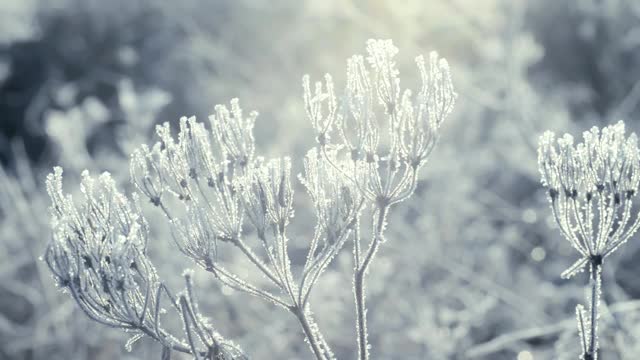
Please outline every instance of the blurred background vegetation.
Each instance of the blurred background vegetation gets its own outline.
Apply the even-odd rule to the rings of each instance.
[[[192,114],[204,120],[215,105],[239,96],[244,108],[261,112],[255,131],[260,150],[266,155],[292,154],[300,171],[302,156],[314,141],[302,107],[300,79],[305,72],[317,77],[329,71],[341,85],[347,56],[362,52],[367,38],[392,38],[400,50],[399,65],[405,86],[417,84],[414,55],[436,50],[449,60],[460,97],[453,115],[444,126],[443,138],[431,159],[417,194],[392,215],[389,237],[370,276],[370,337],[379,359],[575,359],[577,355],[573,308],[584,297],[580,281],[562,281],[558,274],[574,261],[570,247],[554,229],[538,179],[535,150],[538,136],[546,129],[575,132],[623,119],[632,130],[638,130],[640,91],[640,3],[632,0],[439,0],[208,1],[98,0],[7,0],[0,2],[0,292],[0,359],[157,359],[160,348],[144,340],[125,352],[126,334],[92,324],[66,296],[53,287],[49,273],[39,259],[50,236],[43,179],[53,165],[64,165],[71,192],[82,169],[111,172],[128,190],[128,155],[134,145],[152,141],[154,124]],[[258,301],[221,287],[204,273],[196,277],[203,309],[223,333],[243,346],[256,359],[302,359],[309,355],[295,323]],[[605,359],[636,359],[640,351],[640,279],[640,241],[634,241],[607,263],[601,347]],[[318,321],[340,359],[355,358],[350,251],[343,251],[314,293]],[[148,212],[154,231],[150,253],[165,280],[179,285],[181,270],[192,265],[177,253],[159,214]],[[299,235],[307,234],[312,211],[299,211],[294,222]],[[298,191],[300,204],[307,204],[302,191]]]

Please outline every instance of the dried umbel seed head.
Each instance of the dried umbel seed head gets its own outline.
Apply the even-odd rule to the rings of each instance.
[[[317,139],[321,149],[339,150],[338,158],[348,157],[355,164],[340,174],[358,183],[358,187],[369,200],[392,204],[404,200],[413,193],[418,171],[426,161],[438,140],[440,126],[453,108],[457,95],[454,91],[448,64],[434,52],[430,53],[428,66],[422,56],[415,58],[423,85],[414,97],[410,90],[405,90],[401,97],[400,79],[395,57],[399,51],[390,40],[368,40],[367,45],[367,56],[356,55],[347,60],[347,83],[344,91],[343,102],[337,103],[331,76],[325,76],[325,85],[318,81],[312,91],[308,75],[303,78],[304,97],[307,113],[317,134]],[[386,127],[388,136],[383,136]],[[339,143],[330,143],[337,138]],[[386,122],[388,126],[382,126],[381,122]],[[338,136],[330,136],[333,131]]]
[[[47,189],[52,200],[53,238],[46,249],[45,260],[59,284],[69,292],[87,315],[99,322],[115,327],[130,328],[132,323],[150,327],[152,320],[149,312],[145,312],[153,303],[153,293],[159,284],[155,269],[145,254],[148,233],[147,224],[137,205],[133,206],[125,196],[117,191],[113,180],[108,173],[104,173],[96,180],[85,171],[82,175],[81,189],[83,194],[82,202],[76,205],[70,196],[62,193],[62,169],[56,168],[47,178]]]
[[[178,305],[167,287],[159,281],[155,268],[146,254],[148,225],[141,213],[138,196],[134,193],[132,201],[118,191],[110,175],[106,172],[96,179],[83,171],[81,184],[82,198],[76,205],[70,195],[65,195],[62,190],[62,168],[56,168],[47,178],[46,186],[52,201],[51,211],[52,215],[53,239],[48,245],[44,258],[59,286],[69,293],[84,312],[93,320],[107,326],[121,328],[133,334],[125,346],[129,350],[134,342],[146,335],[161,343],[166,353],[173,349],[181,352],[205,354],[211,348],[215,347],[219,349],[218,359],[247,359],[236,345],[225,339],[212,328],[206,319],[199,314],[188,276],[187,281],[188,302],[182,304],[182,318],[187,337],[192,338],[194,332],[200,335],[200,343],[182,341],[160,325],[162,311],[161,300],[163,292],[176,309]],[[211,246],[212,242],[199,239],[192,239],[190,250],[203,252],[195,245]],[[204,347],[199,349],[201,343]]]
[[[605,127],[601,131],[595,127],[583,134],[584,141],[576,145],[572,136],[567,134],[556,140],[555,134],[547,132],[542,135],[538,152],[539,166],[543,185],[547,188],[548,196],[555,219],[563,234],[583,257],[562,275],[568,277],[583,269],[585,265],[595,259],[603,260],[634,234],[640,224],[640,219],[637,213],[632,213],[632,203],[636,196],[640,182],[640,153],[636,134],[626,136],[624,123],[621,121],[616,124]]]
[[[416,57],[416,63],[420,71],[422,82],[422,87],[416,98],[412,100],[412,92],[408,90],[403,94],[399,116],[399,124],[400,130],[399,142],[403,158],[410,162],[411,166],[418,167],[425,163],[439,138],[440,126],[453,109],[457,96],[454,90],[448,63],[445,59],[440,58],[436,52],[430,52],[428,69],[423,56]]]
[[[400,85],[399,72],[396,67],[395,57],[399,51],[390,40],[371,39],[367,41],[367,60],[376,75],[373,82],[373,86],[376,90],[379,105],[383,105],[387,114],[392,114],[396,109],[400,93]]]
[[[356,212],[362,199],[361,193],[354,183],[340,175],[340,170],[333,167],[316,149],[312,149],[306,154],[304,166],[305,172],[299,175],[299,179],[306,188],[315,208],[319,224],[324,232],[339,233],[350,226]],[[340,161],[335,158],[335,151],[326,155],[331,157],[333,162],[342,168],[345,172],[350,164],[345,161]]]
[[[255,111],[250,112],[249,116],[245,117],[239,103],[239,99],[235,98],[230,101],[230,109],[223,105],[217,105],[215,108],[215,115],[209,116],[210,123],[220,149],[234,166],[245,167],[251,163],[255,154],[255,141],[253,135],[253,129],[258,113]]]
[[[205,127],[203,123],[198,122],[195,117],[187,118],[183,116],[180,120],[180,131],[178,137],[178,144],[185,160],[187,164],[189,178],[196,180],[199,176],[205,179],[211,179],[216,174],[220,172],[219,165],[212,152],[211,134]]]
[[[289,219],[294,216],[293,203],[293,190],[290,183],[291,161],[288,157],[278,159],[273,159],[266,162],[260,161],[253,167],[247,168],[247,175],[237,181],[236,185],[242,197],[244,208],[253,224],[259,232],[264,232],[268,227],[273,226],[275,231],[282,232],[289,223]]]
[[[145,145],[143,145],[131,154],[130,165],[130,177],[133,184],[143,195],[147,197],[152,204],[156,206],[160,205],[165,188],[164,182],[162,178],[162,174],[156,166],[158,160],[159,148],[152,150]]]
[[[183,117],[180,121],[180,127],[176,141],[172,135],[170,126],[166,123],[156,129],[161,141],[155,144],[151,150],[144,145],[133,154],[131,161],[132,182],[154,205],[159,206],[172,222],[174,239],[181,250],[199,263],[203,263],[215,258],[216,244],[218,240],[227,241],[237,238],[242,226],[243,213],[239,198],[233,186],[233,179],[237,170],[235,165],[229,161],[217,161],[213,154],[214,149],[212,144],[213,134],[193,117],[188,119]],[[182,209],[169,209],[163,202],[163,194],[172,194],[182,202]],[[253,144],[247,144],[235,137],[238,141],[234,146],[235,152],[243,142],[243,149],[253,148]],[[237,102],[233,102],[234,116],[242,115]],[[246,141],[252,141],[252,136],[245,134]],[[225,157],[222,152],[217,158]]]
[[[328,73],[325,76],[325,86],[320,82],[316,82],[312,93],[311,90],[309,74],[303,76],[303,96],[306,114],[311,121],[316,134],[318,143],[322,146],[327,145],[330,139],[329,134],[337,115],[337,104],[332,77]]]

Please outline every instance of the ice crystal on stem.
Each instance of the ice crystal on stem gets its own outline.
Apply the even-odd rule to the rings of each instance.
[[[590,298],[589,320],[588,321],[581,306],[577,309],[584,359],[596,359],[598,355],[598,343],[597,332],[601,286],[601,273],[604,260],[635,234],[640,224],[640,216],[632,209],[633,201],[637,195],[640,182],[640,152],[636,135],[632,134],[626,137],[624,123],[620,121],[601,130],[595,127],[583,134],[583,142],[575,146],[573,137],[567,134],[557,140],[552,132],[547,132],[540,138],[539,155],[539,166],[543,184],[547,189],[547,193],[555,220],[563,235],[580,254],[580,258],[562,274],[562,278],[569,278],[589,267],[591,287]]]

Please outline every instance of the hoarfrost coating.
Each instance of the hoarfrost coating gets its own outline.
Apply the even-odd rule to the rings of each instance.
[[[456,98],[447,62],[434,53],[430,54],[428,69],[422,56],[415,58],[423,85],[414,97],[407,88],[400,99],[400,78],[394,62],[398,50],[390,40],[368,40],[366,59],[358,55],[348,60],[347,83],[341,102],[337,100],[331,75],[311,89],[309,76],[303,76],[303,97],[307,114],[316,132],[318,145],[310,150],[304,160],[305,173],[298,178],[306,188],[316,213],[317,225],[307,235],[307,257],[298,275],[290,260],[288,227],[294,216],[294,193],[291,181],[292,160],[288,157],[267,160],[256,155],[253,129],[257,111],[245,116],[237,98],[231,101],[231,106],[217,105],[215,115],[210,116],[211,131],[193,117],[180,119],[177,140],[167,122],[155,128],[160,141],[152,146],[142,145],[131,154],[130,170],[131,180],[137,190],[165,215],[177,246],[185,255],[228,287],[255,296],[292,314],[298,321],[312,353],[319,360],[336,358],[315,320],[309,297],[321,275],[348,241],[353,243],[354,270],[353,289],[356,311],[356,342],[360,359],[368,359],[372,348],[368,339],[366,300],[366,276],[385,237],[387,218],[392,206],[409,198],[416,189],[419,172],[438,140],[440,125],[451,111]],[[146,335],[162,344],[164,355],[173,350],[189,354],[196,359],[233,359],[246,356],[239,348],[216,331],[212,322],[202,316],[194,296],[190,274],[185,276],[187,290],[177,297],[160,280],[146,253],[148,226],[140,211],[138,195],[132,194],[135,211],[107,173],[101,176],[97,189],[88,173],[83,174],[82,188],[86,203],[78,210],[69,196],[62,192],[62,168],[56,168],[47,181],[52,207],[54,238],[48,247],[46,259],[60,286],[68,290],[87,315],[102,324],[137,332],[132,342]],[[254,283],[223,265],[221,243],[229,243],[269,281],[268,285]],[[160,326],[160,303],[164,293],[182,320],[185,340]],[[368,216],[371,220],[372,237],[368,242],[362,241],[360,228]],[[253,239],[248,239],[247,225],[253,228]]]
[[[542,135],[538,152],[542,183],[547,189],[553,215],[563,235],[582,256],[571,267],[562,273],[562,278],[570,278],[589,265],[591,291],[587,297],[589,308],[588,313],[582,305],[577,305],[576,310],[582,360],[593,360],[599,357],[598,327],[600,316],[599,310],[602,292],[602,275],[604,260],[630,238],[640,226],[640,216],[632,210],[632,203],[637,194],[640,181],[640,151],[635,133],[626,138],[624,122],[620,121],[616,124],[608,126],[601,130],[595,127],[583,134],[584,142],[576,145],[572,136],[568,133],[556,141],[554,132],[547,131]]]
[[[381,243],[364,279],[367,339],[372,359],[577,360],[591,349],[591,293],[601,293],[597,314],[597,357],[609,360],[636,360],[640,351],[640,244],[637,232],[602,261],[599,282],[592,282],[589,260],[567,281],[560,275],[585,256],[566,240],[550,206],[548,187],[541,186],[537,154],[541,134],[550,129],[561,139],[566,132],[574,137],[574,147],[583,142],[583,131],[625,122],[625,139],[640,130],[640,56],[637,2],[629,1],[480,0],[392,1],[246,1],[62,0],[0,1],[0,266],[0,359],[189,359],[193,356],[169,349],[147,335],[102,325],[85,315],[68,290],[62,291],[46,263],[45,249],[53,237],[45,179],[54,166],[64,167],[63,195],[71,195],[80,214],[86,201],[81,189],[83,169],[88,169],[96,192],[103,192],[99,177],[106,170],[135,213],[147,222],[145,253],[161,284],[159,326],[191,351],[184,323],[181,296],[193,298],[199,324],[212,328],[256,359],[313,359],[299,317],[265,299],[225,285],[191,258],[212,258],[215,266],[282,300],[292,300],[229,239],[236,234],[279,282],[263,244],[276,245],[271,217],[262,210],[280,204],[267,202],[266,194],[281,182],[275,170],[221,181],[204,173],[221,174],[224,163],[240,163],[244,154],[281,167],[289,156],[293,215],[286,226],[286,245],[294,281],[310,305],[306,329],[319,331],[337,359],[358,359],[355,305],[353,238],[360,238],[361,263],[377,222],[370,199],[376,185],[347,178],[356,171],[385,181],[390,144],[388,111],[378,98],[378,84],[396,100],[398,124],[422,126],[425,135],[397,152],[402,156],[436,144],[420,172],[413,195],[388,209]],[[177,194],[156,180],[168,172],[154,168],[163,145],[155,126],[169,121],[169,135],[179,144],[181,115],[194,136],[183,143],[209,142],[210,154],[187,153],[184,161],[202,164],[196,171],[215,208],[186,207]],[[432,136],[417,108],[423,81],[415,56],[421,53],[427,78],[432,68],[431,48],[448,61],[458,95],[455,108]],[[354,114],[360,118],[368,106],[374,111],[378,145],[373,153],[378,174],[354,168],[351,155],[364,159],[374,137],[360,136]],[[347,67],[369,74],[369,105],[348,92]],[[392,54],[392,61],[368,54],[367,38],[374,36],[393,38],[393,44],[372,45]],[[313,122],[307,114],[301,78],[307,72],[310,97],[315,97],[315,82],[322,82],[319,99],[312,101]],[[239,124],[224,140],[235,149],[223,160],[215,126],[226,128]],[[389,75],[376,82],[372,62],[399,72],[399,87]],[[406,88],[410,89],[414,120],[399,117]],[[229,182],[242,192],[217,197],[220,190],[207,187],[210,180],[214,186]],[[195,347],[206,353],[190,314],[186,314]],[[568,199],[566,212],[578,241],[583,240]],[[621,235],[633,227],[639,204],[633,195],[630,218]],[[597,199],[592,205],[594,239],[600,232]],[[265,191],[264,206],[258,197],[249,205],[241,194]],[[586,215],[584,190],[578,189],[578,214]],[[242,121],[234,121],[232,98],[238,98]],[[625,201],[623,193],[613,229],[622,220]],[[176,221],[169,222],[161,207],[165,206]],[[234,207],[242,217],[242,227],[233,217]],[[144,279],[133,276],[133,282],[143,289]],[[350,86],[363,95],[364,84]],[[139,212],[132,193],[139,193]],[[395,180],[404,175],[401,165]],[[331,258],[326,267],[315,266]]]
[[[603,129],[593,128],[583,134],[584,142],[576,145],[572,136],[567,134],[556,140],[553,132],[547,132],[540,138],[539,161],[543,184],[547,189],[554,217],[564,236],[580,254],[581,258],[561,276],[567,278],[582,270],[589,261],[601,262],[634,234],[640,225],[640,217],[632,213],[632,204],[637,195],[640,182],[640,156],[636,134],[625,137],[625,124],[621,121]]]

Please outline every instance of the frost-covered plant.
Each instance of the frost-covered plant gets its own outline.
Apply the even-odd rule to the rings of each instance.
[[[541,136],[539,150],[539,166],[543,184],[547,189],[554,218],[563,235],[580,254],[580,258],[562,274],[562,278],[569,278],[582,271],[589,265],[591,291],[588,297],[589,307],[588,313],[581,304],[576,309],[582,353],[582,359],[598,359],[598,324],[602,282],[602,267],[604,260],[629,239],[637,230],[640,225],[640,217],[632,208],[633,200],[637,196],[640,179],[640,152],[636,135],[625,136],[625,124],[621,121],[600,130],[596,126],[583,134],[584,142],[574,145],[573,136],[566,134],[556,141],[555,134],[549,131]]]
[[[116,189],[115,182],[108,173],[103,173],[97,180],[84,171],[81,187],[83,198],[82,204],[75,204],[71,196],[62,193],[62,169],[58,167],[47,178],[47,190],[52,200],[51,210],[53,218],[54,240],[47,248],[45,260],[51,270],[58,285],[67,291],[86,314],[93,320],[105,325],[130,331],[135,334],[127,344],[128,349],[133,342],[146,335],[161,343],[165,354],[173,350],[192,354],[197,359],[236,359],[243,358],[241,351],[231,342],[221,337],[199,313],[194,297],[189,273],[185,275],[187,293],[176,298],[158,278],[155,268],[145,253],[149,234],[147,222],[140,212],[138,196],[134,194],[132,202]],[[166,311],[160,306],[164,294],[182,319],[187,342],[182,341],[164,329],[161,323],[161,314]],[[195,336],[203,343],[203,348],[196,345]]]
[[[456,98],[446,61],[433,52],[427,65],[423,56],[415,58],[423,84],[415,97],[409,89],[401,93],[399,75],[394,58],[398,51],[390,40],[368,40],[367,46],[368,57],[354,56],[347,63],[347,84],[343,95],[338,102],[331,77],[326,74],[324,84],[318,81],[312,90],[308,75],[303,78],[305,109],[316,131],[318,146],[309,151],[304,160],[304,173],[298,176],[311,198],[317,219],[315,229],[308,237],[307,255],[300,270],[293,267],[289,254],[287,230],[294,216],[294,193],[291,178],[292,160],[286,157],[267,160],[257,156],[252,129],[258,113],[244,114],[237,99],[232,100],[230,106],[218,105],[210,119],[211,131],[194,118],[180,118],[178,137],[174,139],[169,124],[157,126],[160,141],[151,147],[143,145],[132,153],[130,169],[131,180],[138,191],[165,214],[178,248],[194,262],[231,288],[259,297],[291,313],[298,320],[314,356],[320,360],[336,358],[314,319],[309,298],[314,285],[347,241],[353,241],[357,342],[360,359],[369,357],[365,300],[365,276],[384,238],[389,208],[414,194],[419,172],[438,140],[440,126],[452,109]],[[61,190],[62,170],[58,168],[48,178],[47,186],[52,199],[54,238],[47,251],[47,262],[59,284],[69,291],[81,308],[93,319],[107,325],[134,331],[140,336],[146,335],[163,344],[165,351],[172,349],[191,354],[197,359],[229,359],[245,357],[238,347],[218,334],[199,312],[189,277],[185,294],[176,299],[159,279],[145,252],[149,229],[138,204],[138,195],[132,194],[133,202],[118,191],[108,175],[100,176],[98,183],[85,173],[81,187],[86,199],[79,208]],[[268,285],[253,283],[225,266],[220,259],[230,247],[238,250],[266,280]],[[186,341],[181,340],[160,326],[161,299],[164,293],[183,320]],[[362,215],[371,214],[371,239],[365,246],[361,242]]]
[[[344,104],[337,104],[331,75],[325,75],[325,84],[317,82],[312,91],[308,75],[303,78],[305,109],[316,131],[319,150],[327,164],[337,170],[341,176],[355,186],[362,198],[358,207],[369,206],[372,211],[372,238],[366,247],[362,247],[359,231],[354,233],[354,291],[357,321],[356,325],[359,359],[368,359],[369,353],[365,299],[365,277],[371,263],[384,239],[384,232],[390,207],[410,197],[415,190],[419,171],[426,161],[438,139],[440,126],[452,109],[456,99],[447,62],[434,52],[430,54],[428,68],[423,57],[415,58],[423,85],[415,97],[409,89],[401,92],[399,75],[394,58],[398,51],[390,40],[368,40],[367,45],[368,58],[357,55],[350,58],[347,63],[347,84],[344,96]],[[381,137],[383,126],[387,127],[387,137]],[[359,210],[356,217],[357,227],[360,221]],[[336,143],[331,142],[333,138],[339,139]],[[341,159],[342,163],[337,163],[336,159]]]

